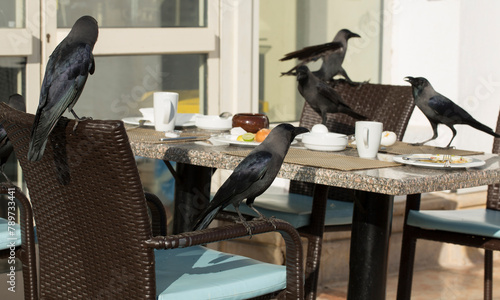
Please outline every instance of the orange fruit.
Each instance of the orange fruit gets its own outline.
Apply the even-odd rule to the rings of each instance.
[[[255,135],[255,139],[253,139],[257,142],[262,142],[267,137],[271,130],[266,128],[259,130]]]

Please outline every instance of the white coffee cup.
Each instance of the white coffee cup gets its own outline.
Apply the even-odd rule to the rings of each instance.
[[[170,131],[174,130],[175,124],[175,117],[177,113],[178,101],[178,93],[170,92],[155,92],[153,97],[154,103],[154,122],[156,131]]]
[[[367,121],[359,121],[355,123],[355,131],[356,145],[359,156],[363,158],[375,158],[378,152],[382,136],[383,124],[379,122]]]

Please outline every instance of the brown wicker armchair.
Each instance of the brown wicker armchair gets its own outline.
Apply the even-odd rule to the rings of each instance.
[[[411,293],[416,244],[418,239],[423,239],[485,249],[484,260],[484,299],[491,300],[492,296],[493,250],[500,251],[500,183],[488,185],[486,208],[482,209],[452,210],[420,210],[420,195],[413,195],[407,199],[402,242],[397,299],[410,299]],[[495,138],[492,153],[500,154],[500,138]],[[500,132],[500,113],[497,122],[496,132]]]
[[[12,256],[21,261],[22,265],[24,292],[24,299],[38,299],[37,288],[37,274],[36,265],[35,242],[33,224],[33,217],[31,205],[25,194],[16,186],[4,182],[0,186],[0,194],[8,196],[8,201],[15,204],[13,206],[9,203],[8,207],[18,207],[20,212],[20,219],[18,225],[12,226],[9,222],[12,214],[8,215],[8,219],[3,220],[5,226],[1,226],[0,241],[0,258],[9,260],[8,264],[12,267]],[[20,292],[16,287],[19,281],[15,277],[11,279],[9,274],[7,277],[8,287],[13,289],[8,292]],[[12,246],[14,243],[16,245],[13,252]]]
[[[308,239],[308,243],[305,274],[306,274],[305,289],[306,299],[316,299],[323,235],[324,231],[350,231],[352,219],[354,194],[352,190],[321,186],[320,190],[314,191],[314,184],[291,180],[289,194],[275,194],[267,192],[255,200],[255,207],[266,216],[272,216],[288,221],[297,228],[300,234]],[[340,94],[345,102],[357,112],[365,116],[370,120],[382,122],[385,130],[396,132],[398,140],[402,140],[404,134],[415,105],[410,86],[397,86],[377,84],[365,84],[358,86],[352,86],[341,80],[333,83],[335,88]],[[337,113],[328,115],[327,123],[328,131],[347,134],[353,134],[356,120],[349,116]],[[309,129],[323,120],[306,102],[300,119],[300,125]],[[328,192],[328,201],[311,202],[311,197],[314,192],[321,194]],[[252,216],[257,216],[251,210],[241,205],[241,211]],[[315,199],[324,198],[320,196]]]
[[[286,267],[263,263],[245,257],[232,255],[208,249],[199,245],[240,237],[248,236],[246,228],[239,224],[169,236],[160,235],[162,228],[161,224],[151,225],[151,219],[162,215],[158,200],[151,194],[145,197],[135,161],[123,123],[119,121],[105,121],[91,120],[79,123],[77,129],[73,131],[74,122],[62,117],[49,138],[42,160],[35,162],[27,162],[27,152],[33,115],[15,111],[0,103],[0,120],[6,129],[22,168],[29,191],[37,224],[40,276],[39,282],[40,298],[49,299],[183,299],[207,298],[219,296],[223,298],[229,294],[245,298],[255,297],[265,294],[269,297],[277,293],[284,299],[301,299],[303,294],[302,251],[299,236],[293,227],[285,222],[276,220],[274,225],[264,221],[252,221],[253,234],[276,231],[281,233],[286,243]],[[149,201],[152,213],[148,215],[147,197]]]

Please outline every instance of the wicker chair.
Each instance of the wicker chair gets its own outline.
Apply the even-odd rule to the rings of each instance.
[[[308,239],[308,244],[305,273],[306,277],[305,287],[306,299],[316,299],[316,293],[318,282],[323,232],[342,231],[350,231],[352,219],[354,192],[351,190],[334,187],[329,187],[327,203],[312,202],[311,197],[314,192],[314,184],[291,180],[289,194],[266,192],[255,200],[255,206],[265,215],[285,220],[297,228],[300,234]],[[341,80],[333,83],[334,88],[339,92],[345,102],[351,106],[355,111],[365,116],[370,120],[382,122],[385,130],[392,131],[397,134],[398,140],[402,140],[414,107],[414,102],[410,86],[397,86],[377,84],[365,84],[354,87]],[[329,131],[347,134],[353,134],[356,120],[344,114],[328,114],[327,125]],[[305,103],[300,120],[300,125],[309,129],[322,121],[321,116]],[[242,205],[240,209],[246,214],[257,216],[254,212]],[[317,193],[324,193],[324,187]],[[228,219],[228,215],[222,217]]]
[[[461,210],[424,210],[420,211],[420,195],[414,195],[407,199],[405,219],[403,232],[397,299],[410,299],[411,293],[416,243],[418,239],[423,239],[485,249],[484,260],[484,299],[491,300],[492,296],[493,250],[500,250],[500,183],[488,185],[486,208]],[[500,154],[500,138],[495,138],[492,153]],[[500,132],[500,113],[497,122],[496,132]]]
[[[107,121],[91,120],[80,123],[73,132],[74,122],[62,117],[49,138],[42,160],[35,162],[27,162],[27,152],[33,115],[15,111],[0,103],[0,120],[6,129],[22,168],[29,191],[37,224],[40,277],[39,282],[40,298],[49,299],[202,299],[212,297],[251,298],[265,294],[270,297],[278,292],[285,299],[301,299],[303,294],[302,252],[299,234],[290,224],[277,220],[274,225],[264,221],[252,221],[253,234],[276,231],[281,233],[286,243],[286,267],[259,262],[245,257],[226,254],[199,245],[240,237],[248,236],[246,228],[242,224],[238,224],[168,236],[158,235],[164,226],[151,224],[151,219],[163,215],[161,203],[151,193],[145,197],[135,161],[123,123],[119,121]]]
[[[12,211],[8,214],[9,219],[0,218],[0,258],[9,260],[7,265],[12,266],[12,257],[21,261],[22,265],[24,292],[24,299],[38,299],[37,288],[36,253],[35,252],[35,242],[33,226],[33,216],[30,202],[22,191],[16,186],[3,182],[0,186],[0,194],[7,195],[9,203],[7,207],[18,207],[20,212],[20,217],[19,224],[13,225],[9,223]],[[7,278],[9,288],[14,288],[10,291],[20,292],[16,287],[18,282],[17,278],[10,279],[10,274]],[[9,204],[13,202],[15,206]]]

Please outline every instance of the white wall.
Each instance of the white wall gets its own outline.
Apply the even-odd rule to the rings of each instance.
[[[390,49],[385,49],[389,62],[384,75],[384,83],[407,85],[402,79],[406,76],[419,76],[426,77],[437,91],[448,97],[466,110],[475,118],[491,127],[495,127],[500,105],[500,60],[498,54],[500,43],[496,37],[500,22],[496,15],[500,12],[500,2],[489,0],[474,1],[466,0],[451,0],[429,1],[421,0],[403,1],[385,1],[393,9],[390,26],[386,28],[391,36]],[[452,144],[458,148],[491,152],[493,138],[468,126],[459,125],[455,127],[459,133]],[[426,118],[417,108],[414,113],[404,140],[411,142],[424,140],[432,136],[432,130]],[[445,147],[451,137],[451,132],[446,126],[440,126],[438,140],[431,144]]]

